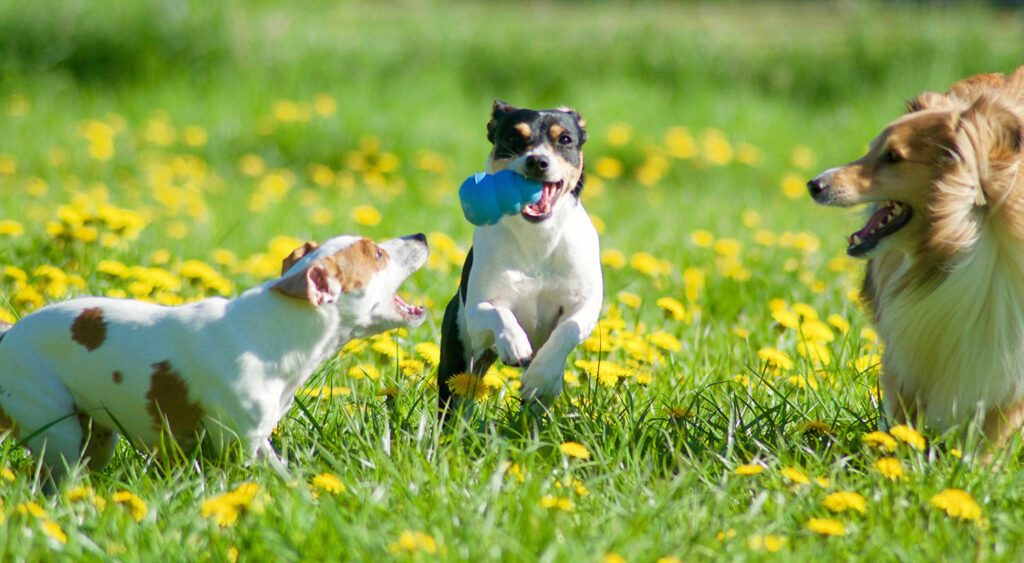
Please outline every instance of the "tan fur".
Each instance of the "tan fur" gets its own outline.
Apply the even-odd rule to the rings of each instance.
[[[526,139],[530,139],[532,135],[532,130],[528,123],[519,123],[515,125],[515,129]]]

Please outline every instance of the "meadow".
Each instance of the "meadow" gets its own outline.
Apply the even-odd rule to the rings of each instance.
[[[862,264],[845,256],[845,236],[858,228],[859,212],[817,208],[804,184],[821,170],[853,159],[914,94],[978,72],[1010,72],[1024,61],[1024,15],[957,3],[936,9],[913,3],[564,3],[245,1],[224,2],[41,2],[0,4],[0,318],[10,323],[48,303],[80,295],[122,296],[171,305],[214,295],[230,296],[275,276],[286,253],[305,241],[354,232],[379,239],[423,231],[432,246],[429,264],[404,284],[404,297],[431,310],[425,325],[352,343],[315,374],[275,433],[274,446],[288,461],[291,480],[229,452],[220,458],[159,459],[122,441],[111,464],[96,473],[78,469],[52,497],[42,494],[34,459],[9,436],[0,443],[0,560],[537,560],[548,561],[811,560],[1020,560],[1024,554],[1024,488],[1019,443],[1003,451],[999,472],[975,462],[975,437],[906,428],[879,433],[878,339],[857,300]],[[606,298],[598,331],[569,358],[563,394],[550,417],[534,421],[518,415],[518,370],[498,366],[477,387],[476,416],[445,431],[435,423],[435,375],[443,307],[454,292],[473,228],[461,215],[456,189],[487,157],[485,127],[493,98],[536,109],[570,104],[588,119],[587,185],[582,198],[601,234]]]

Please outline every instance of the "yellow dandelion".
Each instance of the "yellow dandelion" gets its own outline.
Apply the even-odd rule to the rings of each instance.
[[[656,305],[665,312],[666,317],[679,321],[686,319],[686,310],[682,303],[675,298],[666,296],[660,298],[656,301]]]
[[[446,382],[452,392],[457,395],[465,397],[470,397],[477,401],[481,401],[487,399],[490,393],[490,387],[479,377],[473,374],[466,373],[462,373],[453,376]]]
[[[335,98],[328,94],[317,94],[313,99],[312,103],[313,111],[318,115],[324,117],[332,116],[336,113],[337,105]]]
[[[574,512],[576,508],[574,503],[571,499],[563,497],[558,497],[551,495],[544,495],[539,502],[540,506],[547,508],[555,508],[567,512]]]
[[[5,236],[16,237],[24,234],[24,228],[22,224],[13,220],[0,220],[0,236]]]
[[[688,129],[682,126],[675,126],[667,129],[665,134],[664,141],[669,154],[675,158],[686,159],[693,157],[695,150],[695,142]]]
[[[430,554],[436,554],[437,548],[435,539],[430,535],[420,531],[405,530],[401,533],[396,541],[388,544],[388,550],[393,553],[415,553],[421,551]]]
[[[840,333],[844,334],[848,333],[851,327],[850,323],[843,317],[837,314],[832,314],[827,317],[827,323],[838,330]]]
[[[374,226],[380,223],[382,217],[380,212],[372,206],[368,205],[361,205],[353,208],[351,215],[353,221],[360,225],[367,226]]]
[[[904,473],[902,464],[899,459],[891,457],[885,457],[876,461],[874,465],[877,470],[886,478],[892,481],[898,480],[904,477]]]
[[[53,538],[62,544],[66,544],[67,540],[67,536],[58,523],[52,520],[45,520],[41,526],[44,533]]]
[[[764,535],[756,534],[749,537],[747,541],[748,546],[751,550],[760,551],[767,551],[773,553],[780,551],[786,542],[786,538],[773,535]]]
[[[740,254],[741,248],[739,241],[731,238],[721,238],[714,243],[713,250],[719,255],[727,257],[735,257]]]
[[[114,502],[125,507],[131,516],[136,522],[140,522],[145,516],[148,510],[147,503],[133,493],[123,490],[117,492],[111,497]]]
[[[791,370],[794,366],[794,362],[784,353],[775,348],[767,347],[759,350],[758,355],[761,361],[765,363],[769,367],[774,369]]]
[[[893,436],[885,432],[877,431],[873,431],[864,435],[861,439],[864,444],[870,447],[876,448],[881,451],[892,452],[896,449],[897,443]]]
[[[634,309],[639,308],[642,303],[640,296],[634,293],[626,291],[620,291],[617,295],[617,300],[627,307]]]
[[[821,535],[834,536],[845,535],[845,528],[843,524],[835,520],[816,518],[811,518],[805,525],[806,528]]]
[[[625,255],[621,250],[615,249],[606,249],[601,252],[601,263],[617,270],[623,268],[626,263],[626,259]]]
[[[241,485],[234,490],[204,501],[201,505],[200,509],[202,517],[212,519],[219,527],[230,527],[236,523],[241,513],[254,508],[254,499],[259,490],[259,485],[253,482],[249,482]]]
[[[18,504],[17,509],[20,514],[28,514],[36,518],[46,518],[48,514],[44,508],[38,504],[32,501],[27,501]]]
[[[658,332],[648,336],[647,338],[650,343],[664,350],[672,352],[677,352],[682,350],[682,344],[676,337],[671,334],[664,332]]]
[[[602,178],[611,179],[619,178],[624,171],[624,167],[621,161],[613,157],[604,156],[596,159],[594,165],[594,173]]]
[[[965,520],[973,521],[978,520],[981,516],[981,508],[970,494],[965,491],[958,489],[947,489],[942,492],[935,495],[930,499],[930,503],[934,506],[943,510],[948,516]]]
[[[15,474],[8,468],[4,467],[0,469],[0,479],[10,482],[13,482],[16,478]]]
[[[890,429],[890,434],[901,441],[918,450],[922,450],[925,448],[926,444],[925,438],[915,430],[906,425],[898,425]]]
[[[629,265],[634,269],[648,276],[653,277],[661,275],[668,275],[671,271],[671,264],[664,260],[661,260],[646,252],[639,252],[634,254],[630,258]]]
[[[603,555],[602,558],[601,563],[627,563],[627,559],[619,554],[612,552]]]
[[[378,369],[375,365],[363,363],[365,364],[359,364],[349,369],[347,373],[348,376],[357,379],[367,378],[374,380],[378,379],[381,376]]]
[[[311,488],[313,489],[314,497],[318,496],[321,492],[325,492],[334,495],[342,493],[346,491],[346,487],[335,475],[328,473],[321,473],[313,478],[311,482]]]
[[[840,513],[850,510],[858,512],[863,514],[866,513],[866,501],[864,497],[858,493],[854,492],[837,492],[827,495],[823,501],[823,506],[830,511],[834,513]]]
[[[440,348],[433,342],[421,342],[423,343],[418,343],[414,346],[414,350],[428,363],[433,366],[437,366],[439,364],[440,356]]]
[[[741,476],[747,476],[756,475],[762,473],[765,469],[763,465],[757,464],[745,464],[737,466],[734,470],[734,474]]]
[[[803,472],[793,467],[787,467],[780,470],[780,474],[794,484],[809,484],[810,480]]]
[[[707,129],[701,133],[701,139],[704,151],[704,155],[708,162],[715,165],[724,165],[730,162],[733,158],[734,150],[724,132],[716,129]]]
[[[797,329],[799,326],[799,319],[796,314],[788,310],[782,309],[770,312],[772,319],[780,325],[786,328],[793,329]]]
[[[583,445],[577,442],[565,442],[559,445],[559,449],[566,455],[580,459],[590,459],[591,455],[588,449]]]
[[[690,239],[693,244],[698,247],[707,248],[712,246],[715,239],[713,234],[706,230],[694,230],[690,235]]]
[[[792,199],[798,199],[806,196],[807,189],[806,188],[807,181],[806,177],[799,173],[791,172],[784,175],[780,182],[780,190],[785,197]]]

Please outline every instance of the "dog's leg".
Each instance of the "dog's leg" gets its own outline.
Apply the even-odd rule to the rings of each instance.
[[[558,324],[545,343],[537,352],[533,360],[523,374],[521,393],[525,407],[536,414],[543,414],[554,402],[562,391],[566,361],[570,353],[587,338],[596,326],[600,314],[601,296],[591,299],[578,311],[566,318]]]
[[[533,348],[528,336],[519,324],[513,312],[507,308],[496,306],[492,303],[485,301],[474,305],[468,309],[466,317],[468,336],[473,349],[482,350],[494,347],[502,363],[508,366],[527,366],[533,358]]]
[[[0,384],[3,390],[3,410],[18,428],[18,437],[39,457],[55,483],[59,484],[68,469],[80,459],[82,444],[83,430],[77,414],[77,408],[73,397],[65,385],[49,372],[37,369],[15,358],[11,364],[4,366],[4,377]]]
[[[285,482],[289,482],[293,480],[284,461],[283,462],[274,449],[269,438],[259,441],[255,454],[255,458],[264,462]]]
[[[458,325],[458,318],[462,305],[462,293],[460,289],[447,305],[443,318],[440,356],[437,377],[439,420],[443,421],[447,419],[448,411],[454,408],[452,393],[447,382],[454,376],[468,371],[470,360],[469,353],[462,339]]]
[[[112,458],[118,438],[117,433],[95,423],[93,419],[83,413],[79,413],[78,418],[82,432],[82,443],[81,447],[83,459],[87,461],[89,469],[96,470],[104,466]]]

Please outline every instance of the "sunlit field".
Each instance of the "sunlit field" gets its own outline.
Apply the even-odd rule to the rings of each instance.
[[[351,343],[316,372],[274,434],[274,447],[288,462],[290,480],[231,451],[219,458],[157,457],[122,440],[111,464],[96,473],[79,468],[54,495],[43,494],[35,460],[8,435],[0,446],[0,560],[538,560],[551,561],[806,560],[1020,560],[1024,553],[1024,481],[1017,443],[1002,453],[998,472],[975,462],[975,437],[899,427],[879,433],[878,361],[882,346],[857,302],[862,264],[845,256],[845,236],[858,228],[858,212],[815,207],[804,184],[821,170],[854,159],[912,95],[978,72],[1009,72],[1024,62],[1022,14],[975,8],[930,9],[913,4],[540,3],[501,8],[489,3],[364,3],[237,1],[215,9],[201,2],[45,2],[0,5],[0,319],[12,323],[48,303],[83,295],[107,295],[174,305],[210,296],[232,296],[278,275],[282,258],[304,242],[352,232],[379,239],[423,232],[432,246],[429,263],[403,285],[403,297],[431,310],[424,326]],[[473,417],[445,430],[436,425],[436,371],[442,312],[455,289],[473,230],[460,211],[457,190],[463,178],[481,170],[489,149],[484,130],[494,98],[535,109],[571,105],[588,119],[586,206],[601,235],[606,297],[598,329],[566,364],[565,391],[548,418],[519,416],[519,370],[498,365],[471,389],[480,404]]]

